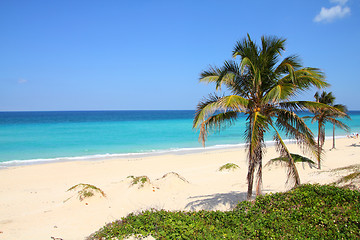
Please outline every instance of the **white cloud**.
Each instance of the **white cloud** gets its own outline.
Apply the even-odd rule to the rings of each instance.
[[[347,0],[330,0],[331,4],[332,3],[338,4],[343,6],[344,5],[349,1]]]
[[[19,84],[23,84],[28,82],[28,80],[24,79],[19,79],[18,82]]]
[[[343,7],[343,6],[338,5],[330,8],[328,8],[322,7],[320,12],[314,19],[315,22],[330,22],[336,19],[345,17],[346,16],[350,14],[350,8],[346,6]],[[344,4],[345,4],[347,0],[334,0],[332,1],[340,2],[344,2]]]

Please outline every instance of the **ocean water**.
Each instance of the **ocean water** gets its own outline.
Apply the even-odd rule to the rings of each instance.
[[[192,123],[195,112],[186,110],[184,111],[74,111],[52,112],[0,112],[0,167],[50,161],[89,159],[100,159],[123,156],[159,153],[175,151],[179,152],[202,148],[202,144],[198,142],[198,132],[192,128]],[[244,144],[245,116],[244,115],[232,126],[215,133],[210,134],[206,143],[208,148],[217,148]],[[351,128],[351,132],[360,132],[360,111],[350,111],[351,121],[344,120]],[[336,129],[336,135],[343,136],[349,134],[340,129]],[[327,136],[332,136],[332,125],[328,125],[326,131]],[[310,127],[316,135],[316,125],[310,123]],[[267,135],[266,139],[271,142],[271,135]]]

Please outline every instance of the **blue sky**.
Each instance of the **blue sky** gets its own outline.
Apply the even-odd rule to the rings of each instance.
[[[227,0],[187,1],[158,1],[152,0],[134,1],[106,0],[69,1],[3,0],[0,3],[0,26],[2,34],[0,40],[0,111],[67,110],[109,110],[194,109],[199,100],[214,91],[214,87],[198,83],[199,73],[210,65],[221,65],[226,60],[231,58],[231,53],[235,43],[249,33],[253,39],[259,40],[262,35],[274,35],[287,38],[287,49],[284,55],[297,54],[302,58],[304,66],[318,67],[324,71],[331,86],[327,91],[333,91],[338,103],[346,104],[351,110],[360,110],[360,78],[358,72],[360,61],[360,0],[327,0],[231,1]],[[311,100],[315,90],[304,94],[302,99]]]

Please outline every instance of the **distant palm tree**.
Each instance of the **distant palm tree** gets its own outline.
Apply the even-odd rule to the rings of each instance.
[[[336,104],[332,106],[340,111],[345,113],[349,111],[348,110],[346,106],[341,104]],[[333,144],[332,149],[335,149],[335,127],[336,125],[334,121],[333,124]],[[338,118],[336,117],[351,119],[349,115],[347,115],[347,114],[343,116],[338,114],[334,116],[334,118]],[[344,124],[345,129],[346,131],[350,131],[350,128],[345,124],[343,123],[341,124]]]
[[[257,172],[256,195],[261,194],[262,176],[262,159],[265,148],[264,139],[265,132],[273,131],[277,149],[283,157],[288,157],[288,178],[295,179],[295,185],[300,185],[300,178],[293,159],[279,132],[284,131],[287,137],[295,138],[302,146],[307,147],[315,154],[316,144],[312,133],[303,120],[293,111],[324,107],[324,104],[306,101],[290,101],[290,98],[307,89],[314,86],[320,88],[328,86],[321,71],[315,68],[303,68],[298,57],[294,55],[284,58],[280,61],[281,54],[285,49],[285,39],[274,37],[262,36],[260,47],[248,36],[236,44],[233,53],[233,58],[240,57],[240,64],[234,60],[226,61],[221,68],[213,67],[201,73],[200,82],[215,83],[217,91],[224,85],[232,95],[224,96],[213,94],[198,104],[193,127],[200,129],[199,139],[204,145],[209,130],[215,130],[227,124],[231,125],[236,120],[240,113],[244,113],[247,117],[245,136],[248,152],[248,172],[247,176],[248,186],[248,200],[252,195],[253,181],[256,168]]]
[[[341,104],[334,104],[335,97],[332,95],[332,91],[328,93],[324,91],[322,93],[316,92],[314,96],[316,102],[322,103],[333,107],[339,111],[335,112],[328,109],[312,109],[309,111],[315,115],[312,117],[312,122],[317,121],[318,123],[318,130],[317,147],[318,149],[317,154],[318,168],[321,169],[321,157],[323,150],[323,146],[325,139],[325,124],[328,122],[333,123],[333,148],[335,148],[335,125],[349,132],[349,127],[344,123],[335,118],[344,117],[350,119],[350,117],[346,114],[347,110],[346,106]]]

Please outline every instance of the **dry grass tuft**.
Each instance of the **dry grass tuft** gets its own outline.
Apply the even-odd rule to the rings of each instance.
[[[184,182],[189,183],[186,179],[177,173],[175,172],[168,172],[170,173],[165,173],[167,174],[163,175],[161,179],[167,178],[168,177],[172,175],[176,176],[176,177]]]
[[[133,176],[129,176],[126,178],[132,178],[131,185],[132,186],[138,185],[138,188],[143,188],[146,183],[150,184],[151,183],[149,177],[148,177],[144,175],[145,176],[136,176],[138,177]]]
[[[331,170],[332,172],[336,172],[345,171],[352,172],[342,177],[337,181],[333,182],[332,185],[338,186],[340,187],[347,188],[360,191],[360,165],[350,165],[352,166],[343,167]]]
[[[95,186],[90,184],[85,184],[81,183],[76,185],[75,185],[68,189],[67,191],[78,190],[78,197],[80,201],[82,201],[86,198],[87,198],[91,197],[95,195],[95,193],[99,193],[104,197],[106,197],[106,194],[99,188]]]

